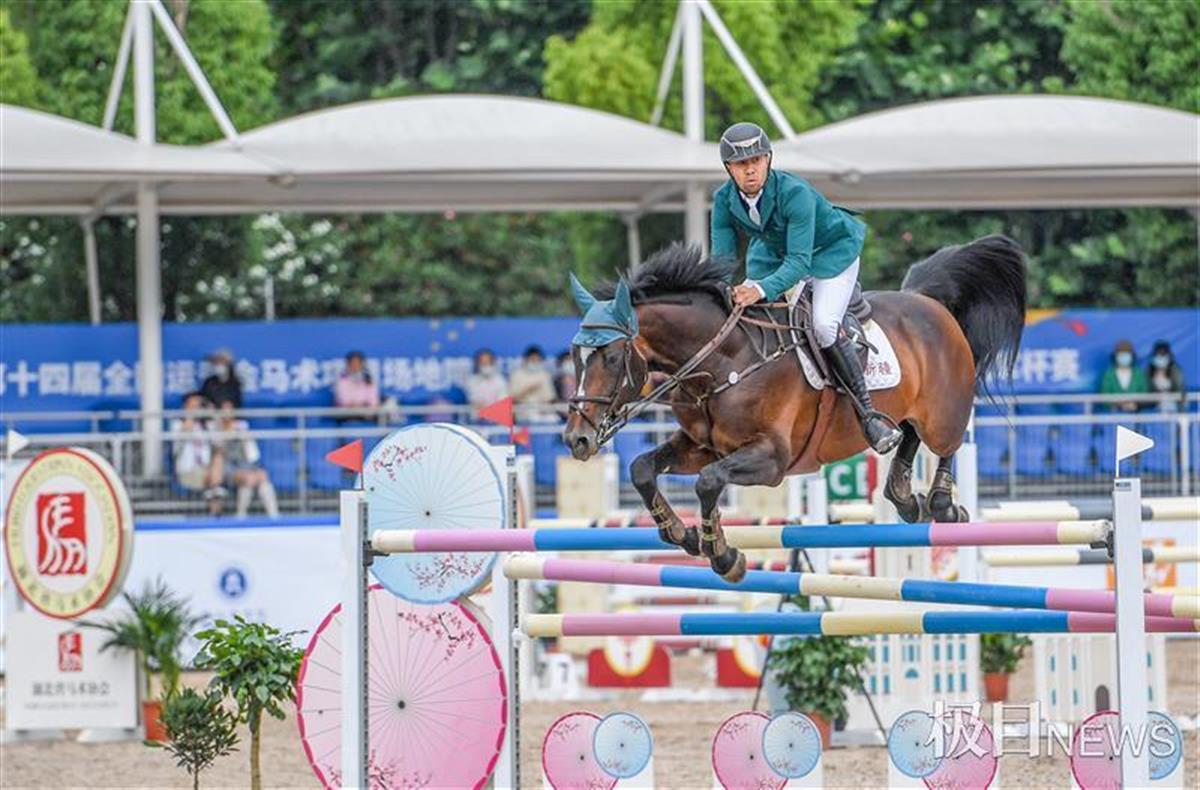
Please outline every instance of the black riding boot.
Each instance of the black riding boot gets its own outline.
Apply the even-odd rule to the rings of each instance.
[[[860,423],[865,437],[876,453],[885,454],[891,451],[901,442],[903,435],[901,431],[887,422],[874,408],[853,343],[847,338],[839,337],[835,344],[824,350],[836,376],[862,407],[864,412],[860,414]]]

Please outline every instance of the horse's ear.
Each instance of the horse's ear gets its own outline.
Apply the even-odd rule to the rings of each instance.
[[[614,317],[624,326],[633,333],[637,333],[637,318],[633,307],[630,290],[625,279],[621,278],[618,282],[614,293],[613,306]]]
[[[569,273],[570,281],[573,291],[574,298],[581,312],[586,313],[596,300],[573,273]]]

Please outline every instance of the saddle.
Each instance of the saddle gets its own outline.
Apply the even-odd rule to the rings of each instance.
[[[838,393],[844,393],[844,388],[837,382],[819,345],[813,327],[812,288],[805,288],[798,300],[787,307],[787,322],[792,341],[797,347],[797,353],[806,352],[809,358],[818,369],[822,378],[833,386]],[[864,326],[872,317],[872,307],[864,297],[860,285],[856,283],[849,305],[841,323],[840,333],[852,340],[855,344],[861,366],[866,366],[869,353],[875,349],[867,339]]]

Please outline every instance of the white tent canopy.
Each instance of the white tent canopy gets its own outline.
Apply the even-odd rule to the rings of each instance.
[[[612,210],[630,213],[674,208],[687,181],[719,182],[724,176],[713,144],[692,142],[681,135],[607,113],[542,100],[491,96],[451,95],[371,101],[310,113],[243,133],[236,148],[228,141],[200,147],[142,145],[128,137],[23,108],[0,105],[0,211],[11,214],[80,214],[133,211],[129,190],[142,179],[158,184],[160,212],[176,214],[249,213],[272,210],[327,212],[390,211],[439,211]],[[949,100],[884,111],[814,130],[777,146],[776,165],[803,174],[835,201],[858,207],[947,208],[1161,205],[1194,206],[1200,197],[1200,116],[1133,103],[1077,97],[1017,96]]]
[[[1195,206],[1200,196],[1200,115],[1106,98],[1039,96],[992,96],[938,101],[883,111],[813,130],[778,146],[778,165],[792,168],[792,154],[825,162],[835,174],[826,191],[832,199],[863,207],[929,208],[1050,207],[1161,205]]]

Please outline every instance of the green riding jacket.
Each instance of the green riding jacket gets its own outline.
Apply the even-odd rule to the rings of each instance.
[[[714,193],[711,223],[711,254],[715,257],[736,255],[738,229],[750,237],[746,263],[747,277],[761,286],[767,300],[774,301],[806,277],[826,279],[839,275],[860,256],[867,228],[850,210],[832,204],[805,180],[790,173],[771,170],[758,204],[762,225],[756,225],[749,219],[746,206],[733,180],[729,180]]]

